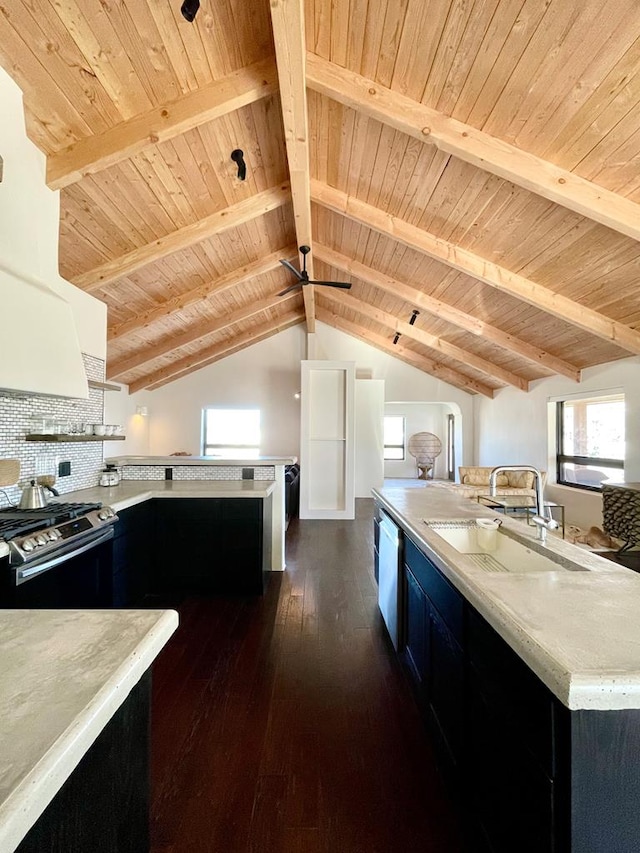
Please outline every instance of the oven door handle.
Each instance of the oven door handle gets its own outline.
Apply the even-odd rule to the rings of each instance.
[[[44,572],[49,570],[73,557],[76,557],[113,538],[114,534],[113,526],[109,528],[79,547],[73,547],[63,553],[60,553],[45,562],[33,567],[23,569],[19,569],[16,573],[16,579],[17,583],[31,579]]]

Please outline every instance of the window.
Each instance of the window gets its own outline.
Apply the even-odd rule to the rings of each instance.
[[[205,408],[203,412],[203,455],[211,456],[257,458],[260,454],[260,410]]]
[[[624,394],[606,396],[562,401],[557,403],[557,482],[578,488],[600,490],[602,481],[611,478],[624,480],[625,424],[625,409]]]
[[[405,456],[405,418],[402,416],[384,416],[384,460],[404,460]]]

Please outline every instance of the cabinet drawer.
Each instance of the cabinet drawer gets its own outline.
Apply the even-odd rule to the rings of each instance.
[[[468,607],[468,656],[478,685],[491,712],[502,720],[502,725],[516,734],[523,746],[530,751],[546,773],[552,777],[556,774],[556,756],[555,739],[559,733],[563,719],[562,710],[552,694],[522,660],[481,616],[473,608]]]
[[[458,643],[462,644],[463,640],[464,608],[464,600],[461,595],[442,574],[415,545],[407,536],[405,542],[405,561],[416,579],[438,611]]]

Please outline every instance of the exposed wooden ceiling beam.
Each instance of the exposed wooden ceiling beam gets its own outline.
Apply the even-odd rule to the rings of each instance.
[[[166,367],[140,378],[129,385],[129,393],[134,393],[143,389],[153,390],[181,378],[214,362],[268,338],[304,321],[299,312],[289,312],[280,317],[277,321],[267,324],[259,329],[233,338],[227,342],[213,346],[201,351],[194,355],[181,359]]]
[[[469,351],[452,344],[405,321],[399,320],[391,314],[343,292],[339,294],[327,289],[322,292],[322,297],[336,305],[341,305],[374,321],[439,353],[440,355],[454,359],[485,374],[498,381],[525,391],[529,391],[529,384],[527,380],[510,371],[500,367]]]
[[[148,146],[169,140],[198,126],[241,108],[276,92],[278,87],[275,62],[271,58],[237,70],[203,88],[187,93],[179,99],[132,118],[100,134],[79,140],[47,158],[47,183],[51,189],[59,190],[80,180],[86,175],[98,172],[137,154]]]
[[[291,202],[290,188],[288,182],[279,186],[270,188],[156,240],[102,264],[76,277],[72,283],[86,291],[91,292],[118,279],[131,274],[145,266],[171,254],[187,248],[204,240],[241,225]]]
[[[404,300],[422,309],[451,324],[500,347],[526,360],[535,365],[565,376],[576,382],[580,382],[581,372],[579,368],[483,321],[421,291],[356,261],[321,244],[316,243],[315,250],[316,258],[336,268],[340,269],[393,296]]]
[[[484,258],[395,217],[383,211],[318,181],[312,180],[312,196],[314,200],[326,207],[349,217],[476,279],[502,292],[506,293],[583,330],[634,354],[640,354],[640,332]]]
[[[252,302],[249,306],[245,306],[218,319],[209,319],[192,327],[180,335],[172,335],[159,343],[141,350],[137,350],[134,355],[115,362],[107,367],[107,377],[110,379],[124,375],[177,349],[194,343],[210,335],[224,330],[237,323],[245,321],[271,308],[279,307],[291,300],[299,297],[299,293],[293,292],[283,297],[271,296]]]
[[[420,370],[433,376],[457,388],[474,393],[479,393],[490,398],[494,395],[493,389],[454,370],[420,355],[404,346],[400,341],[395,345],[386,338],[347,320],[322,305],[318,305],[318,318],[322,321],[359,339],[390,355],[406,362]]]
[[[287,155],[291,186],[291,193],[298,246],[305,245],[312,247],[311,207],[309,184],[310,178],[306,84],[306,51],[303,0],[271,0],[270,7]],[[312,334],[315,330],[315,302],[313,285],[307,285],[302,288],[308,332]],[[307,257],[307,270],[313,280],[313,255]]]
[[[109,342],[143,329],[157,321],[178,314],[188,306],[201,302],[209,297],[234,288],[256,277],[279,267],[280,258],[291,260],[297,252],[296,246],[289,246],[272,253],[254,262],[242,266],[213,281],[176,296],[136,316],[130,320],[109,327],[107,337]]]
[[[556,165],[417,102],[395,91],[309,52],[307,59],[307,85],[312,89],[419,140],[430,144],[462,160],[499,176],[586,217],[636,240],[640,240],[640,205]]]

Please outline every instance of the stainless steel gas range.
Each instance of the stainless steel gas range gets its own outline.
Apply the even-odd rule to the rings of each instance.
[[[22,510],[10,508],[0,510],[0,538],[8,545],[8,554],[0,562],[0,607],[73,608],[110,607],[111,601],[112,542],[117,515],[112,509],[97,503],[67,503],[53,502],[39,509]]]

